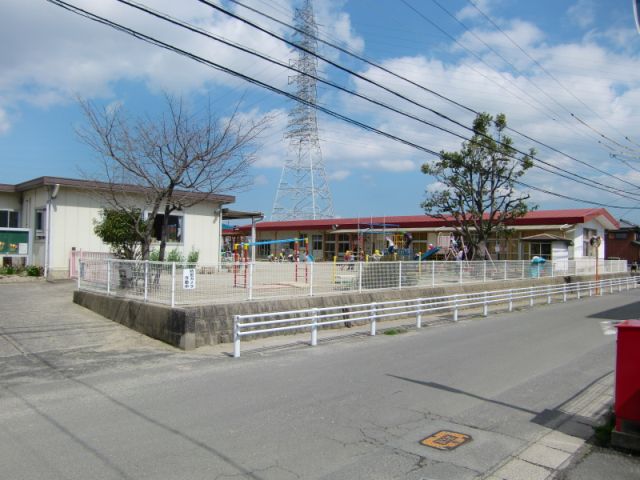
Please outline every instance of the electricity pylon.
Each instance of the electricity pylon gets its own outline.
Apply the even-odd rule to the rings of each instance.
[[[297,8],[295,12],[295,26],[304,33],[296,32],[294,38],[295,42],[306,50],[299,50],[297,58],[291,61],[292,66],[302,72],[290,77],[289,82],[295,86],[295,94],[306,103],[297,103],[289,112],[285,137],[289,142],[288,151],[282,171],[271,216],[273,220],[332,218],[334,214],[332,198],[327,179],[319,141],[316,111],[313,107],[317,101],[317,87],[315,77],[317,73],[317,58],[314,54],[317,50],[318,27],[315,21],[311,0],[305,0],[302,8]]]

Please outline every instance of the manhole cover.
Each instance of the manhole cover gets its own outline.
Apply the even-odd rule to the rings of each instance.
[[[448,431],[443,430],[435,433],[428,437],[427,437],[420,441],[422,445],[436,449],[445,451],[452,450],[472,440],[472,436],[456,432]]]

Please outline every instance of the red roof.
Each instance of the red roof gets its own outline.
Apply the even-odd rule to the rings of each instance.
[[[374,224],[373,228],[382,228],[384,224],[388,228],[435,228],[449,226],[451,221],[440,219],[425,215],[417,215],[413,216],[397,216],[350,218],[338,218],[311,220],[270,221],[257,223],[256,227],[258,231],[285,231],[308,230],[343,230],[365,228],[370,224]],[[618,223],[612,215],[604,208],[589,208],[587,209],[553,210],[532,211],[510,223],[515,226],[534,225],[556,225],[585,223],[601,216],[611,224],[612,228],[618,228]],[[251,225],[244,225],[239,227],[240,231],[250,231]]]

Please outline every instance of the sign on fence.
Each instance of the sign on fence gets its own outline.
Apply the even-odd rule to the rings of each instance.
[[[193,268],[189,269],[183,269],[183,288],[188,290],[196,288],[196,269]]]

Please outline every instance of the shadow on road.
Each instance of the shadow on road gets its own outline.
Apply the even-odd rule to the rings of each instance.
[[[539,412],[517,405],[486,397],[470,392],[435,382],[424,381],[390,374],[386,375],[395,378],[427,387],[451,393],[457,395],[461,395],[502,407],[533,415],[531,422],[555,430],[572,435],[576,435],[575,423],[591,427],[598,418],[586,417],[582,416],[576,412],[572,412],[567,408],[570,404],[593,386],[605,378],[613,373],[613,370],[596,379],[554,408],[550,409],[545,409]],[[591,433],[590,429],[586,430]]]
[[[640,318],[640,302],[635,302],[623,306],[599,312],[593,314],[588,316],[588,318],[595,318],[611,320],[620,320],[635,319]]]

